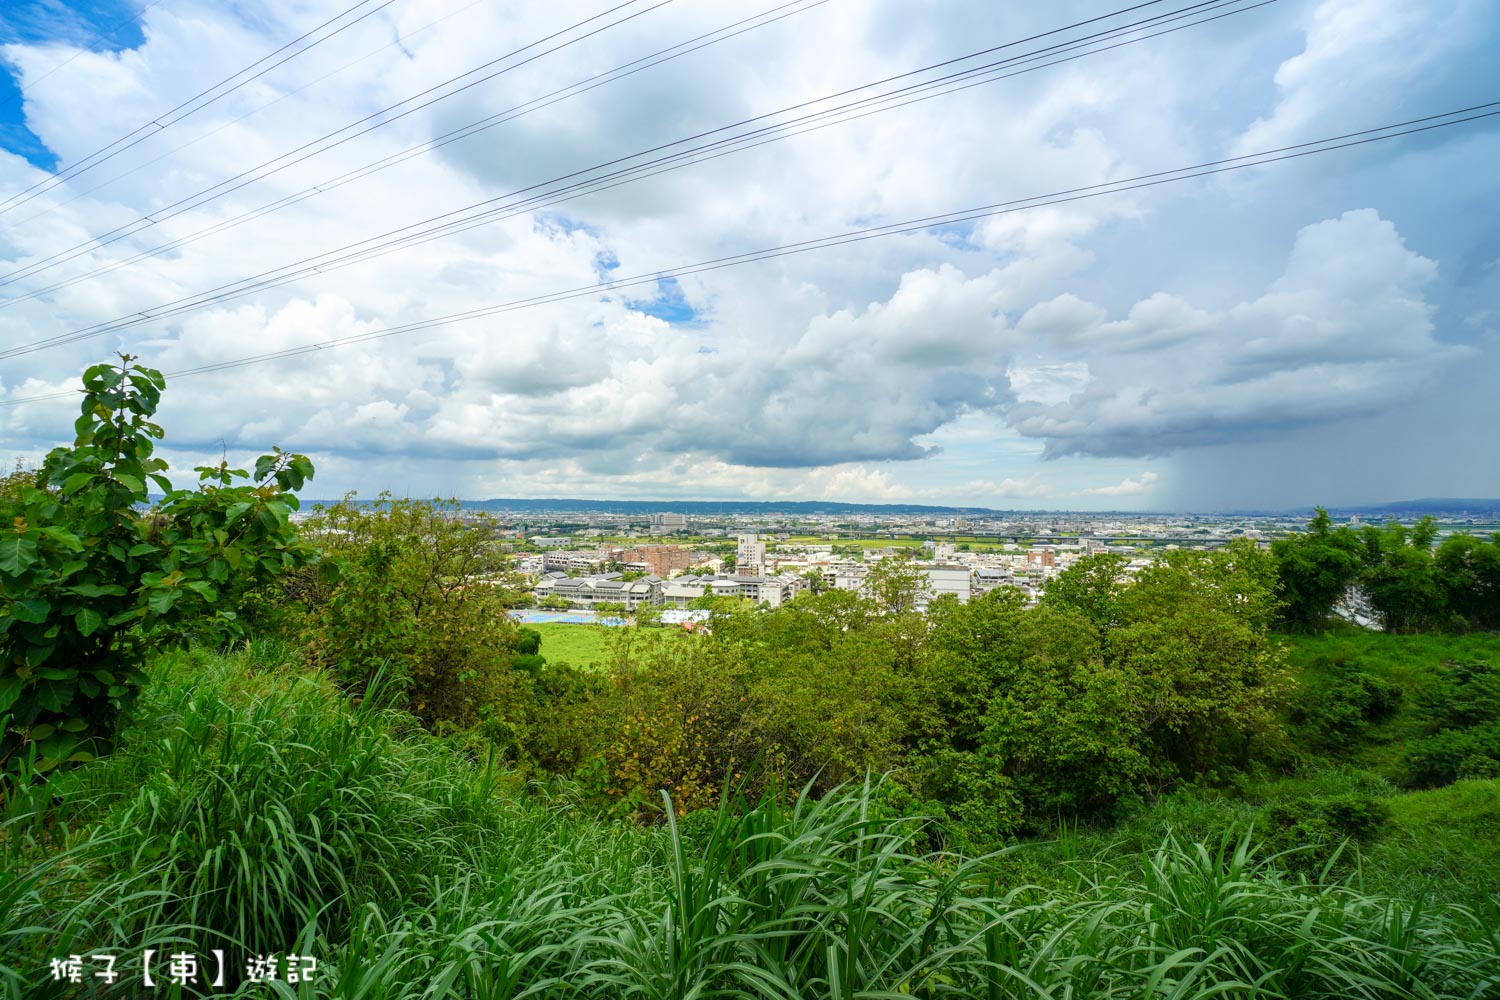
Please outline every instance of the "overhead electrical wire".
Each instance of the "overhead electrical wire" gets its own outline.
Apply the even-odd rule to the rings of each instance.
[[[483,0],[470,0],[466,4],[410,30],[391,41],[363,55],[277,96],[199,135],[92,186],[54,203],[14,223],[19,228],[36,219],[48,215],[69,204],[112,185],[208,139],[245,120],[254,116],[360,64],[384,51],[401,46],[431,28],[487,1]]]
[[[1133,191],[1366,145],[1500,116],[1500,100],[1451,111],[1264,151],[1029,197],[999,202],[806,240],[515,300],[364,333],[167,372],[167,378],[181,378],[259,364],[517,311],[772,259],[891,236],[908,234],[1040,208]],[[70,390],[0,401],[1,406],[77,397],[78,393]]]
[[[657,0],[651,5],[521,60],[476,78],[446,93],[387,117],[392,112],[437,91],[604,17],[643,1],[625,0],[625,2],[498,57],[293,149],[107,232],[2,276],[1,284],[37,273],[51,266],[130,236],[181,214],[209,203],[275,173],[402,119],[409,115],[560,50],[670,4],[675,0]],[[343,134],[375,120],[382,119],[349,135]],[[273,169],[258,173],[273,164],[280,164]]]
[[[414,96],[400,103],[336,131],[265,162],[256,167],[227,179],[214,186],[207,188],[156,211],[117,228],[33,262],[23,267],[0,275],[0,287],[21,279],[33,276],[57,265],[136,234],[148,228],[185,211],[203,206],[216,199],[241,188],[322,153],[373,129],[367,129],[355,135],[348,136],[328,146],[317,149],[284,163],[279,162],[342,133],[362,123],[403,105],[430,92],[430,90]],[[1049,31],[1010,42],[932,65],[880,80],[818,99],[818,101],[831,99],[882,84],[978,57],[985,54],[1011,47],[1105,20],[1148,7],[1155,6],[1167,0],[1144,0],[1144,1],[1125,8]],[[320,184],[311,188],[260,207],[238,216],[231,220],[226,220],[225,225],[236,224],[242,219],[246,221],[260,213],[277,210],[285,204],[291,204],[317,193],[326,186]],[[527,107],[530,104],[517,107],[463,127],[440,137],[440,141],[466,137],[500,122],[493,119],[509,120],[503,117]],[[203,197],[218,188],[235,181],[241,180],[251,174],[262,170],[266,171],[229,189],[220,191],[212,197]],[[426,151],[427,144],[420,144],[393,156],[404,158],[407,153]],[[440,87],[473,73],[491,64],[487,64],[453,78],[438,86]],[[346,174],[325,183],[330,186],[344,183],[350,176]],[[759,117],[724,127],[731,128],[758,120]],[[712,132],[691,136],[677,142],[687,142]],[[817,101],[800,104],[773,114],[796,109]],[[1214,0],[1205,0],[1193,6],[1198,7],[1209,6]],[[434,141],[433,148],[446,143]],[[548,97],[555,96],[550,94],[536,100],[543,101]],[[1219,0],[1219,2],[1237,2],[1237,0]],[[279,164],[272,169],[264,170],[273,164]],[[390,122],[383,122],[373,127],[379,127]],[[185,239],[193,239],[198,234],[193,234]],[[409,109],[408,113],[421,109],[419,108]],[[436,101],[420,106],[424,107]],[[652,150],[645,150],[641,155]],[[470,129],[466,134],[459,135]],[[381,164],[384,160],[375,162]],[[181,207],[181,212],[175,210]],[[472,83],[484,82],[479,80]]]
[[[391,5],[396,0],[359,0],[355,4],[248,66],[182,102],[160,115],[69,166],[0,202],[0,216],[5,214],[43,194],[49,190],[104,163],[137,144],[211,105],[233,92]],[[279,59],[275,58],[370,3],[378,4],[343,24]]]
[[[819,7],[831,0],[790,0],[760,13],[656,51],[626,63],[410,147],[189,234],[63,280],[0,300],[0,309],[61,289],[140,261],[166,253],[297,204],[449,144],[696,51]],[[0,276],[0,287],[31,277],[135,234],[137,230],[78,247]]]
[[[1082,53],[1091,54],[1229,15],[1210,12],[1233,6],[1232,14],[1276,1],[1268,0],[1246,5],[1244,0],[1210,0],[1190,7],[989,63],[757,129],[750,133],[719,140],[630,167],[424,229],[418,228],[555,182],[544,182],[320,254],[285,266],[86,328],[0,352],[0,359],[129,328],[212,305],[313,274],[347,266],[493,222],[498,218],[538,209],[663,172],[939,95],[925,92],[946,85],[945,93],[1082,57],[1065,53],[1197,14],[1212,16]],[[715,129],[557,178],[565,180],[700,138],[818,104],[884,83],[931,71],[929,66]],[[1010,43],[935,64],[944,68],[1016,44]],[[1059,55],[1056,61],[1006,73],[1013,66]],[[1032,38],[1056,34],[1076,26],[1067,26]],[[900,102],[871,108],[873,102]],[[374,247],[368,245],[393,236],[398,236]]]

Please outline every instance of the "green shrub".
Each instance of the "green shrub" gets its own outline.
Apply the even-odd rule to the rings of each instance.
[[[1433,905],[1379,895],[1348,878],[1293,872],[1234,829],[1212,837],[1158,836],[1128,855],[1095,853],[1077,833],[1050,866],[1027,863],[1028,848],[972,859],[928,852],[926,826],[872,782],[816,793],[725,796],[687,820],[663,801],[669,824],[649,830],[579,818],[576,795],[561,787],[546,799],[517,798],[504,777],[453,752],[397,715],[350,708],[328,682],[253,665],[244,656],[180,658],[155,667],[139,715],[113,756],[56,778],[45,813],[0,817],[0,994],[7,1000],[43,1000],[71,995],[48,981],[46,956],[107,946],[126,951],[125,981],[94,996],[138,997],[141,947],[211,946],[226,935],[319,956],[319,980],[304,994],[370,1000],[654,997],[1101,997],[1488,997],[1500,973],[1493,909]],[[1475,839],[1495,828],[1495,783],[1464,782],[1423,804],[1422,815],[1461,813]],[[1359,826],[1362,818],[1326,794],[1328,823]]]
[[[1404,690],[1395,682],[1358,669],[1356,660],[1322,657],[1313,666],[1314,682],[1302,684],[1294,699],[1289,714],[1300,741],[1321,752],[1341,755],[1352,749],[1372,724],[1387,720],[1399,710],[1404,697]]]
[[[315,662],[326,667],[357,697],[379,670],[400,693],[400,703],[431,728],[470,728],[484,719],[503,719],[505,730],[521,732],[533,699],[530,673],[511,668],[520,648],[535,645],[524,638],[492,587],[479,579],[505,570],[483,518],[473,525],[457,519],[457,502],[395,499],[383,494],[372,505],[359,505],[351,496],[328,508],[319,508],[305,528],[329,558],[344,567],[336,583],[303,591],[306,642]]]
[[[1500,671],[1484,660],[1447,660],[1433,669],[1434,681],[1422,694],[1420,705],[1433,725],[1440,728],[1460,728],[1500,722]]]
[[[256,461],[254,485],[240,484],[250,474],[227,466],[201,467],[198,490],[176,490],[166,477],[167,462],[152,455],[163,428],[151,421],[165,383],[161,374],[123,354],[121,365],[94,365],[83,374],[83,398],[74,446],[54,448],[33,480],[23,474],[0,500],[0,597],[0,770],[15,770],[29,757],[28,769],[46,770],[65,760],[85,760],[110,746],[120,718],[131,707],[142,678],[141,667],[151,650],[234,631],[238,595],[314,558],[287,518],[298,502],[293,494],[314,471],[306,457],[275,452]],[[166,493],[147,513],[149,483]]]
[[[1288,852],[1284,861],[1292,870],[1315,871],[1330,861],[1335,853],[1343,850],[1346,840],[1367,845],[1373,840],[1390,817],[1389,807],[1382,800],[1366,795],[1352,794],[1333,798],[1308,797],[1280,803],[1271,808],[1269,818],[1273,829],[1266,843],[1271,850]],[[1346,865],[1354,863],[1352,852],[1344,852],[1338,859]]]
[[[1405,755],[1406,785],[1413,788],[1433,788],[1448,784],[1462,777],[1480,777],[1485,775],[1473,772],[1486,770],[1483,760],[1500,761],[1500,725],[1493,725],[1463,730],[1446,730],[1415,741]]]

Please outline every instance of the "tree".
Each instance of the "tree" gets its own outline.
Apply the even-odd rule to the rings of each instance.
[[[542,641],[542,634],[538,629],[526,627],[518,629],[514,646],[516,653],[523,655],[535,655],[539,654]]]
[[[1347,525],[1334,529],[1326,509],[1318,507],[1305,532],[1275,540],[1272,545],[1283,604],[1282,619],[1287,626],[1298,631],[1314,631],[1320,628],[1337,602],[1357,579],[1360,568],[1360,541]]]
[[[1156,761],[1182,776],[1198,774],[1218,766],[1244,766],[1256,739],[1273,738],[1279,730],[1276,714],[1290,688],[1285,650],[1269,633],[1279,611],[1275,567],[1270,555],[1242,539],[1221,550],[1177,550],[1142,572],[1117,600],[1118,626],[1108,632],[1105,648],[1106,664],[1123,673],[1142,732],[1154,744]]]
[[[1042,600],[1048,607],[1075,611],[1091,621],[1102,636],[1118,623],[1118,602],[1127,579],[1125,571],[1129,561],[1123,556],[1113,553],[1097,553],[1079,560],[1046,584]]]
[[[907,553],[899,556],[881,559],[872,566],[865,579],[863,589],[882,610],[891,615],[900,615],[916,611],[931,596],[931,586],[928,578]]]
[[[1028,611],[1023,594],[1001,587],[964,605],[940,601],[931,612],[933,627],[916,675],[918,686],[911,713],[912,739],[917,749],[909,768],[920,793],[944,802],[953,832],[965,849],[987,850],[1024,826],[1051,819],[1060,810],[1072,814],[1098,811],[1138,784],[1149,774],[1148,745],[1135,714],[1122,710],[1131,693],[1125,675],[1104,665],[1097,628],[1077,610],[1044,605]]]
[[[1467,533],[1449,536],[1438,548],[1435,557],[1438,579],[1452,624],[1459,629],[1500,630],[1500,534],[1492,534],[1487,542]]]
[[[1441,624],[1446,614],[1445,592],[1438,579],[1432,549],[1437,523],[1430,517],[1425,517],[1410,529],[1394,520],[1380,526],[1366,525],[1360,533],[1363,566],[1359,582],[1386,631],[1396,633],[1421,632]]]
[[[121,354],[121,364],[92,365],[83,375],[83,397],[74,446],[54,448],[34,477],[0,500],[0,596],[0,764],[14,770],[31,753],[39,770],[90,757],[108,749],[143,680],[142,666],[150,652],[200,636],[221,637],[238,629],[237,606],[245,592],[318,557],[288,520],[297,503],[294,493],[314,472],[306,457],[277,451],[256,460],[254,476],[224,464],[200,467],[197,490],[173,489],[166,461],[153,455],[164,430],[151,421],[166,383],[162,374]],[[149,511],[148,482],[165,493]]]
[[[427,726],[469,727],[501,706],[525,702],[524,683],[508,669],[519,641],[518,628],[492,587],[473,582],[476,575],[494,568],[496,558],[483,516],[471,524],[455,516],[461,508],[456,500],[397,499],[383,493],[373,503],[361,504],[351,495],[319,513],[306,524],[309,532],[343,568],[336,586],[305,595],[308,608],[306,640],[315,661],[328,668],[354,696],[361,696],[377,670],[402,693],[404,705]]]

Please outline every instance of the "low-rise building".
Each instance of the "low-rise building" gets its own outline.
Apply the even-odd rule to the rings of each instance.
[[[658,605],[662,603],[662,582],[658,577],[650,576],[628,581],[613,575],[594,577],[547,577],[538,584],[534,592],[540,601],[550,597],[566,600],[572,607],[591,608],[601,604],[623,604],[628,612],[645,605]]]
[[[955,596],[959,603],[969,603],[972,591],[971,571],[968,567],[957,565],[935,565],[920,567],[927,579],[929,592],[929,600],[945,595]]]
[[[777,577],[737,575],[733,576],[684,576],[666,583],[662,591],[664,603],[671,607],[685,608],[696,600],[705,596],[742,598],[776,607],[791,600],[796,592],[796,581],[789,577]]]
[[[686,515],[675,513],[656,513],[651,515],[650,527],[653,534],[659,534],[687,530],[687,520]]]
[[[608,561],[608,555],[598,550],[588,550],[586,551],[548,552],[543,555],[543,568],[548,571],[557,570],[590,570]]]
[[[665,579],[688,569],[693,565],[693,553],[689,550],[678,546],[662,545],[645,545],[622,550],[615,556],[620,563],[637,563],[647,565],[653,574]]]

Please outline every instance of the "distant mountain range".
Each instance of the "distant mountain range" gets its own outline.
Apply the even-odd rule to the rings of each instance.
[[[1373,514],[1379,516],[1418,516],[1430,514],[1436,516],[1461,516],[1465,515],[1488,517],[1500,516],[1500,498],[1427,498],[1421,499],[1355,507],[1328,508],[1331,515]]]
[[[1107,515],[1118,511],[1077,511],[1034,509],[1022,510],[904,504],[865,504],[822,501],[765,501],[601,500],[570,498],[496,498],[462,501],[465,509],[492,512],[531,513],[541,512],[645,515],[662,512],[704,516],[793,514],[798,515],[923,515],[949,517],[1012,515],[1043,516],[1073,513]],[[1440,516],[1469,516],[1500,519],[1500,498],[1429,498],[1380,504],[1328,507],[1331,516],[1343,518],[1355,515],[1365,518]],[[1272,509],[1262,508],[1209,513],[1272,516],[1298,516],[1312,513],[1313,507]],[[333,501],[303,501],[304,510],[316,503],[328,504]],[[1143,515],[1151,512],[1122,512]]]

